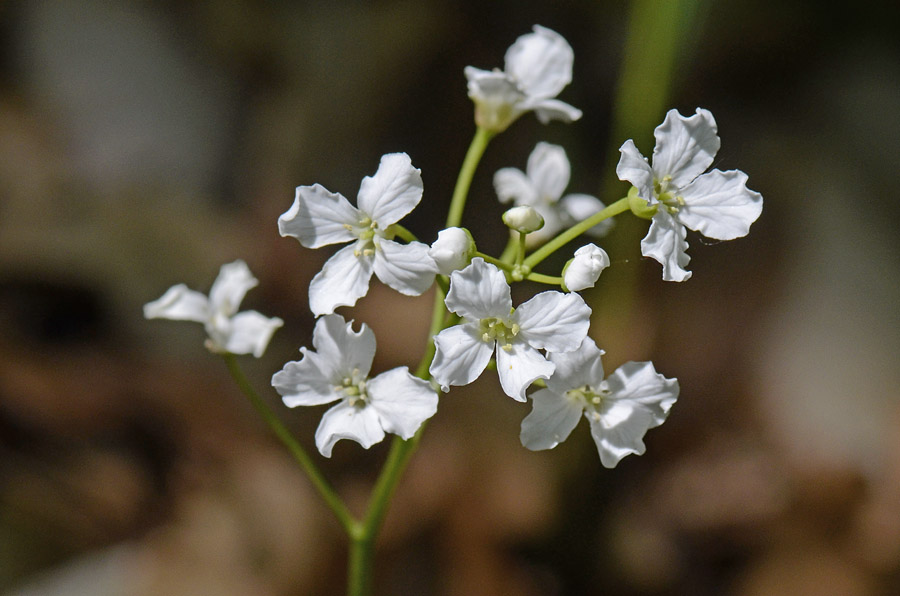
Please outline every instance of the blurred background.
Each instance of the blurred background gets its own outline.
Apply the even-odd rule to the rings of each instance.
[[[714,112],[722,141],[715,167],[744,170],[766,206],[747,238],[721,244],[690,235],[691,281],[664,284],[659,264],[638,254],[646,223],[621,218],[606,245],[614,264],[585,297],[594,307],[591,334],[605,351],[608,372],[627,360],[653,360],[659,371],[680,381],[681,395],[666,424],[647,433],[647,453],[604,470],[584,424],[557,449],[533,454],[519,445],[519,424],[531,408],[504,397],[492,375],[445,395],[400,488],[378,545],[377,594],[470,595],[886,595],[900,593],[900,350],[898,228],[900,205],[891,189],[900,163],[900,52],[897,8],[872,0],[826,5],[815,2],[562,2],[397,0],[309,2],[42,1],[0,3],[0,595],[337,595],[344,592],[345,544],[340,527],[228,377],[221,360],[204,350],[201,325],[143,320],[141,307],[179,281],[206,293],[222,264],[242,257],[261,281],[244,305],[286,320],[262,360],[242,359],[259,390],[310,450],[322,409],[287,410],[268,386],[269,377],[309,343],[313,323],[305,291],[331,250],[310,251],[277,233],[276,218],[292,204],[295,186],[319,183],[352,199],[383,153],[405,150],[423,173],[426,196],[405,225],[427,243],[436,238],[474,125],[462,69],[502,67],[505,49],[537,22],[561,33],[575,49],[574,81],[559,98],[585,111],[579,123],[542,126],[529,114],[492,142],[476,174],[464,220],[485,252],[497,254],[506,242],[490,177],[500,166],[522,168],[538,140],[564,145],[574,166],[569,191],[593,193],[610,203],[628,189],[611,178],[619,145],[629,136],[649,156],[653,129],[671,106],[688,115],[699,105]],[[426,337],[430,298],[406,298],[373,282],[369,295],[343,314],[372,326],[379,341],[375,371],[416,364]],[[344,440],[323,467],[354,510],[361,512],[389,442],[366,451]],[[631,88],[620,82],[630,60]]]

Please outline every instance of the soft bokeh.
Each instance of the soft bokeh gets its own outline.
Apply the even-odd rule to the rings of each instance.
[[[501,66],[506,47],[537,22],[564,34],[576,51],[574,80],[559,98],[585,111],[579,123],[541,126],[528,114],[492,143],[476,174],[464,221],[484,251],[496,254],[506,241],[490,177],[501,167],[521,168],[539,140],[564,145],[574,167],[569,192],[602,193],[614,164],[611,113],[628,21],[627,3],[399,0],[308,2],[41,1],[0,3],[0,592],[6,596],[292,595],[344,593],[345,544],[340,527],[228,377],[221,360],[205,351],[201,326],[143,319],[140,307],[179,281],[205,293],[222,263],[244,258],[261,282],[243,305],[286,320],[263,359],[242,361],[258,388],[311,451],[321,409],[284,409],[267,380],[309,342],[313,323],[305,291],[331,250],[310,251],[277,233],[276,218],[292,204],[294,186],[317,183],[352,198],[383,153],[405,150],[423,173],[426,197],[405,225],[426,242],[436,239],[474,125],[462,68]],[[897,248],[900,206],[891,184],[900,164],[900,51],[896,35],[897,9],[871,0],[842,4],[738,1],[701,4],[695,29],[680,49],[669,104],[687,114],[702,105],[717,117],[722,144],[715,167],[744,170],[766,202],[748,238],[712,245],[690,235],[693,278],[684,284],[662,283],[659,264],[640,257],[637,243],[646,224],[622,219],[606,246],[613,264],[585,296],[595,309],[591,334],[606,351],[607,371],[628,360],[653,360],[658,371],[680,380],[681,396],[666,424],[647,433],[647,455],[627,458],[614,470],[603,470],[585,424],[555,450],[533,454],[518,443],[519,424],[531,408],[508,399],[492,375],[445,395],[393,503],[377,552],[376,593],[439,595],[796,595],[875,596],[900,593],[900,259]],[[374,282],[368,296],[342,314],[371,325],[380,343],[374,371],[417,363],[426,335],[431,299],[404,297]],[[345,440],[323,467],[357,513],[386,454],[386,444],[364,450]],[[634,133],[640,150],[650,153],[651,129]]]

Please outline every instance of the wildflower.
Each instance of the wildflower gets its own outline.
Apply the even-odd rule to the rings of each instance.
[[[563,271],[563,279],[564,289],[571,291],[578,291],[593,287],[603,270],[609,266],[610,262],[608,255],[604,250],[593,244],[588,244],[578,249],[574,254],[574,258],[567,263]]]
[[[351,306],[367,293],[372,272],[385,284],[406,295],[419,295],[428,289],[433,281],[436,270],[434,262],[428,254],[428,246],[419,242],[403,244],[393,241],[397,231],[393,226],[420,202],[423,190],[420,170],[413,167],[405,152],[383,155],[375,176],[363,178],[357,198],[358,209],[339,193],[331,193],[320,185],[297,187],[294,205],[278,219],[280,235],[296,237],[306,248],[317,248],[334,243],[353,242],[332,256],[313,279],[309,288],[310,309],[316,315],[330,314],[339,306]]]
[[[257,285],[258,281],[251,273],[245,262],[239,260],[221,267],[219,275],[213,284],[208,297],[199,292],[188,289],[184,284],[173,285],[162,297],[145,305],[143,309],[145,318],[159,318],[175,320],[185,320],[203,323],[208,335],[205,346],[214,353],[251,354],[258,358],[263,354],[274,331],[284,324],[280,317],[268,318],[255,311],[236,312],[247,291]]]
[[[475,257],[467,268],[452,273],[449,291],[445,301],[447,308],[463,318],[463,322],[440,332],[434,339],[436,353],[429,371],[445,392],[451,385],[466,385],[475,380],[487,366],[492,354],[496,352],[496,364],[502,388],[507,395],[519,401],[525,401],[525,389],[536,379],[549,377],[556,367],[537,350],[563,352],[576,349],[587,333],[591,311],[578,294],[549,291],[540,293],[517,308],[512,308],[510,288],[503,274],[494,266]]]
[[[648,429],[661,425],[665,420],[679,393],[677,379],[668,379],[656,372],[651,362],[627,362],[605,379],[601,359],[603,353],[590,338],[586,338],[578,350],[561,354],[551,353],[548,358],[556,365],[555,373],[546,381],[546,387],[532,394],[533,410],[522,422],[520,438],[524,446],[532,450],[550,449],[566,439],[583,415],[587,419],[603,465],[612,469],[625,455],[645,453],[643,437]]]
[[[511,202],[518,206],[530,206],[537,210],[544,219],[545,225],[540,231],[529,236],[529,243],[545,243],[564,229],[590,216],[606,207],[598,198],[584,194],[570,194],[562,197],[570,179],[570,164],[564,149],[560,146],[541,142],[536,145],[529,156],[525,172],[515,168],[502,168],[494,174],[494,186],[499,199],[503,203]],[[607,220],[590,229],[586,234],[596,237],[603,237],[612,225],[612,220]]]
[[[465,228],[451,227],[439,232],[437,240],[433,243],[428,251],[429,256],[434,260],[439,273],[449,275],[454,271],[466,266],[475,250],[475,245],[470,233]]]
[[[761,215],[762,195],[746,188],[747,175],[740,170],[721,171],[717,169],[703,173],[711,164],[720,145],[715,120],[709,111],[698,108],[693,116],[683,117],[675,109],[668,112],[663,123],[655,129],[656,144],[653,152],[652,165],[640,154],[632,140],[626,141],[620,149],[621,156],[617,168],[618,178],[635,186],[629,195],[642,201],[653,215],[650,229],[641,243],[642,255],[656,259],[663,267],[663,279],[667,281],[686,281],[692,274],[685,269],[691,259],[687,254],[686,227],[713,239],[729,240],[744,236],[749,232],[749,227]]]
[[[397,367],[369,379],[369,374],[376,347],[375,335],[364,323],[357,333],[340,315],[330,314],[317,319],[312,340],[315,351],[301,347],[302,360],[288,363],[272,377],[272,384],[288,407],[321,405],[339,401],[324,414],[315,435],[316,445],[323,456],[330,457],[334,444],[342,438],[356,441],[366,449],[382,440],[387,432],[409,440],[425,420],[436,412],[438,396],[427,382],[412,376],[406,367]]]
[[[564,38],[552,30],[535,25],[532,32],[519,37],[507,51],[505,57],[505,69],[488,71],[469,66],[464,69],[468,82],[468,93],[476,105],[475,119],[478,126],[500,133],[525,112],[534,111],[539,120],[545,124],[552,120],[573,121],[581,118],[581,111],[561,101],[554,99],[571,80],[574,55],[572,48]]]

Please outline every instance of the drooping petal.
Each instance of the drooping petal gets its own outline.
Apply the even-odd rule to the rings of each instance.
[[[356,255],[356,243],[337,251],[324,265],[323,268],[312,280],[309,287],[309,295],[310,309],[314,315],[319,316],[332,313],[338,306],[353,306],[360,297],[366,296],[373,271],[374,256]]]
[[[436,413],[439,398],[428,382],[412,376],[406,367],[399,367],[383,373],[367,382],[367,391],[371,400],[369,406],[377,411],[382,428],[387,432],[399,435],[402,439],[410,439],[424,422]]]
[[[368,376],[376,350],[376,339],[373,331],[363,323],[358,331],[353,330],[352,321],[346,321],[341,315],[331,314],[317,318],[314,330],[312,343],[322,363],[319,368],[333,383],[337,383],[344,377],[351,376],[354,371],[364,377]]]
[[[271,381],[272,385],[282,398],[286,407],[311,406],[330,403],[343,397],[335,389],[338,384],[335,363],[315,352],[303,347],[299,350],[302,355],[301,360],[286,363],[282,370],[274,374]]]
[[[390,240],[376,238],[376,251],[374,261],[374,273],[383,283],[405,295],[420,295],[430,288],[437,272],[437,267],[433,259],[428,253],[429,247],[421,242],[413,242],[404,245]]]
[[[258,358],[262,356],[274,332],[283,325],[283,320],[277,317],[269,318],[256,311],[244,311],[231,318],[230,325],[230,332],[223,347],[228,352],[234,354],[246,354],[251,353]]]
[[[324,414],[315,434],[315,442],[321,454],[326,457],[331,457],[332,449],[336,442],[342,439],[349,439],[357,442],[364,448],[368,448],[384,439],[385,433],[381,426],[377,411],[370,406],[358,407],[342,400]]]
[[[634,144],[633,140],[629,139],[620,147],[620,158],[616,168],[617,177],[621,180],[629,182],[638,189],[639,196],[648,201],[654,200],[653,189],[653,169]]]
[[[587,335],[591,310],[577,293],[564,293],[553,291],[547,291],[538,294],[518,307],[513,315],[513,320],[520,325],[519,338],[535,348],[547,350],[551,352],[568,352],[578,348]]]
[[[492,317],[508,317],[512,306],[510,288],[503,274],[494,266],[487,263],[476,256],[468,266],[451,274],[450,288],[444,302],[450,311],[471,320],[475,320]]]
[[[655,129],[654,134],[656,141],[652,161],[652,169],[658,179],[670,175],[675,188],[682,188],[702,173],[711,165],[720,145],[715,119],[708,110],[698,108],[695,114],[688,117],[681,116],[676,109],[669,110],[662,124]]]
[[[238,310],[239,306],[248,290],[258,285],[258,280],[253,276],[245,262],[241,260],[236,261],[222,266],[220,272],[211,288],[209,298],[210,309],[217,313],[229,316],[234,315]]]
[[[573,225],[587,219],[604,209],[606,205],[596,197],[585,194],[569,194],[562,198],[559,203],[559,207],[564,216],[563,220],[565,221],[566,225]],[[588,229],[584,234],[597,238],[601,238],[605,236],[613,226],[615,222],[611,217]]]
[[[457,386],[466,385],[477,379],[486,367],[493,351],[495,342],[484,342],[478,335],[477,325],[471,324],[464,324],[450,327],[442,331],[434,338],[435,350],[435,355],[429,370],[432,377],[440,384],[443,391],[448,391],[450,386]]]
[[[556,369],[553,375],[547,381],[547,387],[558,394],[563,396],[568,390],[586,386],[597,386],[604,380],[604,373],[602,359],[603,351],[598,348],[592,338],[586,337],[577,350],[561,353],[552,352],[548,354],[548,359],[556,365]]]
[[[658,426],[664,422],[671,408],[676,401],[679,393],[679,385],[677,379],[669,379],[656,372],[652,362],[627,362],[614,371],[607,380],[607,386],[610,392],[609,400],[629,401],[648,411],[651,417],[650,428]]]
[[[525,447],[531,450],[540,450],[551,449],[567,438],[577,425],[583,411],[582,405],[546,388],[536,391],[532,396],[533,410],[523,419],[520,434],[520,440]]]
[[[569,161],[565,152],[561,146],[539,142],[529,156],[526,170],[538,196],[543,201],[555,202],[559,200],[569,183],[571,170]]]
[[[525,390],[538,378],[545,379],[549,378],[555,369],[555,365],[549,361],[536,349],[523,342],[516,342],[504,347],[500,346],[498,341],[496,352],[496,364],[501,386],[507,395],[518,401],[526,402]]]
[[[762,195],[746,188],[747,174],[738,170],[725,171],[713,170],[699,177],[680,191],[686,205],[681,207],[676,217],[686,226],[710,238],[721,240],[728,240],[745,236],[762,211],[763,204]]]
[[[354,233],[345,226],[357,226],[362,218],[358,210],[350,204],[348,200],[339,193],[331,193],[319,184],[297,187],[295,200],[290,209],[279,217],[278,222],[279,232],[282,237],[289,236],[296,237],[305,248],[317,248],[331,244],[351,241],[355,239]]]
[[[690,257],[686,252],[687,247],[685,227],[671,216],[664,208],[660,208],[653,217],[648,233],[641,241],[641,247],[642,255],[657,260],[663,267],[663,280],[668,281],[685,281],[691,277],[692,273],[684,268],[689,264]]]
[[[359,208],[383,229],[399,220],[415,208],[422,198],[423,188],[420,170],[412,166],[409,156],[404,153],[391,153],[382,156],[379,167],[374,176],[364,178],[361,183],[357,204]]]
[[[528,98],[521,106],[525,109],[534,111],[537,118],[542,124],[546,124],[553,120],[557,120],[566,123],[570,123],[580,119],[582,115],[582,111],[562,101],[554,99],[546,99],[536,100]]]
[[[178,284],[169,288],[162,297],[144,305],[143,310],[146,319],[161,318],[175,320],[184,320],[205,323],[210,317],[209,301],[206,295],[190,289],[184,284]]]
[[[556,32],[535,24],[532,33],[520,36],[508,50],[505,56],[505,72],[512,76],[522,90],[530,96],[545,98],[555,97],[571,80],[574,52],[566,40]]]
[[[530,178],[520,170],[515,168],[502,168],[496,172],[493,178],[493,182],[496,193],[501,203],[506,203],[513,202],[517,205],[524,205],[535,206],[539,199],[538,194]]]
[[[648,412],[641,408],[635,408],[633,403],[625,401],[613,401],[601,413],[585,412],[590,423],[591,433],[597,447],[601,462],[605,468],[613,468],[624,457],[630,454],[643,454],[646,448],[643,442],[643,437],[647,430],[651,426],[652,418]]]

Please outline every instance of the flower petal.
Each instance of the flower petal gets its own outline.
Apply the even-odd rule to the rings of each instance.
[[[695,114],[689,117],[683,117],[676,109],[669,110],[662,124],[655,129],[654,134],[656,141],[652,161],[652,168],[657,178],[661,179],[665,176],[670,176],[675,187],[680,189],[702,173],[711,165],[720,145],[715,119],[708,110],[698,108]]]
[[[302,355],[301,360],[286,363],[282,370],[273,375],[271,383],[287,407],[310,406],[325,404],[342,398],[342,395],[334,391],[339,382],[336,378],[335,363],[317,353],[302,347],[300,351]]]
[[[519,338],[533,347],[554,352],[568,352],[578,348],[587,335],[591,310],[580,296],[575,293],[564,294],[556,291],[547,291],[538,294],[518,307],[513,315],[513,319],[520,325]]]
[[[238,311],[239,306],[248,290],[258,285],[258,280],[253,276],[245,262],[241,260],[222,266],[218,275],[210,290],[209,301],[211,310],[217,313],[232,316]]]
[[[390,240],[382,239],[376,239],[376,251],[374,259],[374,273],[382,282],[401,293],[407,295],[420,295],[430,288],[437,272],[437,267],[433,259],[428,253],[429,247],[421,242],[413,242],[404,245]]]
[[[466,385],[477,379],[486,367],[492,354],[495,342],[485,342],[477,335],[478,331],[477,326],[473,324],[464,324],[450,327],[442,331],[434,338],[435,350],[435,355],[429,369],[431,376],[440,384],[443,391],[448,391],[450,386],[457,386]]]
[[[685,281],[691,277],[691,272],[684,269],[689,263],[690,259],[686,252],[688,245],[686,241],[686,230],[684,226],[673,218],[664,208],[660,208],[653,217],[648,233],[641,241],[641,247],[642,255],[657,260],[663,267],[663,280],[668,281]]]
[[[544,99],[538,100],[528,99],[522,105],[523,109],[533,110],[537,118],[542,124],[546,124],[553,120],[557,120],[565,123],[569,123],[580,119],[582,115],[582,111],[564,102],[554,99]]]
[[[531,450],[540,450],[551,449],[567,438],[577,425],[583,411],[581,405],[549,389],[540,389],[531,395],[533,407],[532,411],[523,419],[520,434],[520,440],[525,447]]]
[[[565,217],[563,219],[567,225],[573,225],[586,219],[603,210],[606,206],[603,202],[593,196],[585,194],[569,194],[562,198],[559,203],[559,207]],[[601,238],[605,236],[614,225],[614,219],[609,218],[587,230],[584,234],[597,238]]]
[[[362,180],[357,201],[358,207],[383,229],[399,220],[415,208],[422,198],[423,188],[420,170],[413,167],[409,156],[404,153],[383,154],[377,172],[371,177],[366,177]]]
[[[358,299],[366,295],[373,270],[374,256],[355,255],[356,243],[338,251],[325,263],[322,269],[312,280],[309,287],[310,310],[317,316],[331,314],[338,306],[353,306]]]
[[[530,179],[521,170],[514,168],[502,168],[496,172],[493,178],[493,182],[496,193],[500,202],[505,203],[513,202],[516,205],[523,205],[534,206],[538,201],[538,194]]]
[[[230,332],[223,347],[228,352],[234,354],[246,354],[251,353],[258,358],[262,356],[274,332],[283,325],[283,320],[277,317],[269,318],[256,311],[244,311],[231,318],[230,325]]]
[[[321,454],[326,457],[331,457],[332,450],[335,443],[343,438],[358,442],[363,448],[368,448],[384,439],[385,433],[381,426],[377,411],[369,406],[359,407],[350,405],[345,400],[325,412],[315,435],[316,444]]]
[[[636,147],[632,139],[628,139],[620,148],[620,158],[616,168],[617,177],[621,180],[629,182],[638,189],[639,196],[648,201],[654,200],[653,187],[654,177],[652,168]]]
[[[162,297],[143,306],[144,317],[148,319],[159,318],[175,320],[183,320],[206,323],[210,316],[209,302],[206,295],[190,289],[184,284],[178,284],[169,288]]]
[[[611,393],[608,399],[613,400],[628,400],[638,405],[649,412],[652,418],[651,427],[659,426],[665,421],[671,408],[676,401],[679,393],[679,385],[677,379],[669,379],[656,372],[652,362],[627,362],[614,371],[607,380],[607,386]]]
[[[621,459],[630,454],[643,454],[646,448],[642,439],[647,430],[651,425],[652,418],[646,410],[637,408],[630,402],[621,402],[617,401],[611,403],[602,414],[585,413],[590,423],[591,433],[597,447],[601,462],[605,468],[613,468]]]
[[[312,343],[323,362],[328,364],[321,369],[333,383],[338,384],[344,377],[351,376],[355,370],[363,377],[368,376],[376,350],[376,339],[373,331],[363,323],[359,331],[354,331],[352,325],[353,321],[346,321],[341,315],[331,314],[317,318],[314,330]]]
[[[747,176],[744,172],[737,170],[726,171],[712,170],[696,179],[680,191],[686,204],[678,211],[677,219],[690,228],[710,238],[721,240],[728,240],[745,236],[749,231],[750,226],[761,214],[763,203],[762,196],[746,187]]]
[[[450,311],[472,320],[494,317],[508,318],[512,305],[510,288],[504,276],[497,267],[486,263],[483,259],[475,257],[468,266],[451,274],[450,288],[444,302]]]
[[[548,354],[548,359],[556,365],[555,373],[547,380],[547,387],[553,391],[561,395],[572,389],[586,386],[597,386],[604,380],[604,371],[602,363],[602,356],[604,352],[598,348],[592,338],[586,337],[577,350],[562,353],[554,352]]]
[[[438,396],[427,381],[411,376],[406,367],[399,367],[383,373],[367,382],[367,391],[371,400],[369,406],[377,411],[382,428],[387,432],[399,435],[402,439],[411,439],[423,422],[436,413],[438,402]]]
[[[526,402],[525,390],[538,378],[547,379],[552,375],[556,366],[550,362],[537,350],[523,342],[518,342],[510,344],[507,349],[500,346],[498,341],[496,352],[497,370],[502,388],[507,395],[518,401]]]
[[[319,184],[297,187],[295,200],[290,209],[279,217],[278,222],[279,232],[282,237],[291,236],[297,238],[304,247],[317,248],[331,244],[352,241],[357,237],[345,225],[356,226],[363,217],[357,209],[351,205],[347,199],[338,193],[331,193]]]
[[[508,50],[505,56],[505,72],[512,76],[522,90],[530,96],[541,98],[553,98],[571,81],[574,52],[566,40],[556,32],[535,24],[532,33],[520,36]]]
[[[527,164],[527,175],[531,180],[541,202],[545,201],[554,203],[559,200],[569,183],[571,170],[569,161],[565,152],[561,146],[540,142],[535,147],[529,156]]]

